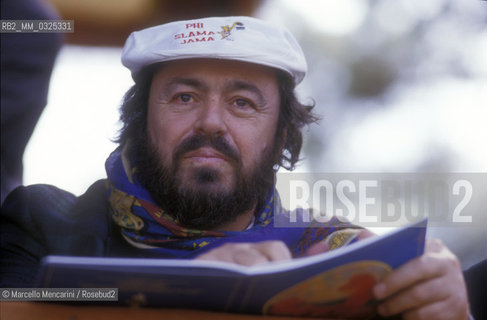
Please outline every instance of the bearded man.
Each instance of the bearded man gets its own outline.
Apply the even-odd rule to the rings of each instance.
[[[329,238],[340,238],[343,246],[371,235],[367,230],[331,218],[329,223],[308,228],[275,228],[273,218],[283,212],[274,185],[275,172],[281,166],[292,170],[298,160],[302,142],[302,127],[317,120],[310,107],[299,103],[293,89],[305,76],[306,64],[303,52],[294,38],[287,30],[250,17],[221,17],[169,23],[133,33],[127,41],[122,54],[122,63],[131,70],[135,84],[127,93],[121,109],[123,126],[119,139],[119,146],[106,161],[107,179],[97,182],[80,198],[52,186],[42,185],[19,188],[8,197],[2,212],[2,251],[1,286],[32,286],[41,258],[47,255],[65,255],[119,257],[193,258],[225,261],[245,265],[290,259],[326,250]],[[374,288],[376,298],[383,301],[378,311],[385,316],[401,314],[408,319],[467,319],[469,315],[465,287],[458,261],[454,255],[437,240],[428,244],[425,254],[393,272]]]

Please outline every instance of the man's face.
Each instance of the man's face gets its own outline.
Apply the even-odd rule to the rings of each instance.
[[[272,152],[278,119],[279,105],[279,91],[275,73],[271,68],[243,62],[202,59],[177,60],[167,64],[154,75],[150,91],[148,106],[148,135],[164,166],[173,169],[181,189],[186,190],[227,193],[234,189],[238,174],[247,175],[251,173],[264,155]],[[214,144],[206,143],[204,138],[212,140]]]
[[[273,184],[273,164],[279,149],[274,145],[279,113],[279,92],[277,78],[273,69],[243,62],[234,62],[206,59],[174,61],[166,64],[154,74],[148,100],[147,139],[136,142],[138,158],[138,176],[142,184],[149,190],[155,201],[187,227],[214,228],[230,222],[242,213],[252,209],[258,203],[262,203]]]

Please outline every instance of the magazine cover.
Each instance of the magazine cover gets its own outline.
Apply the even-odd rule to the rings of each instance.
[[[323,317],[364,318],[374,315],[376,304],[372,295],[372,287],[390,271],[423,253],[426,229],[426,219],[416,223],[381,236],[369,238],[341,248],[314,256],[296,259],[286,262],[276,262],[248,267],[222,262],[186,260],[106,258],[55,256],[49,256],[43,259],[38,281],[38,287],[67,288],[119,288],[119,303],[142,306],[207,309],[234,312]]]

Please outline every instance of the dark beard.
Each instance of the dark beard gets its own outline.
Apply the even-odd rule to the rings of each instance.
[[[239,154],[221,137],[192,136],[177,147],[174,153],[173,160],[174,165],[169,168],[163,165],[160,157],[146,135],[141,135],[133,145],[136,156],[136,178],[141,185],[148,190],[155,202],[181,225],[188,228],[204,230],[213,229],[235,221],[238,216],[256,207],[257,211],[263,205],[274,185],[273,154],[269,152],[265,153],[249,174],[243,174]],[[235,184],[233,190],[226,192],[209,191],[204,188],[193,189],[183,188],[177,176],[180,159],[187,152],[201,148],[203,146],[209,146],[226,156],[234,163],[236,170]],[[209,168],[202,168],[197,170],[195,177],[198,184],[215,183],[222,178],[217,170]]]

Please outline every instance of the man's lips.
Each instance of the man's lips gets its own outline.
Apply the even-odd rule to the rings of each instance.
[[[228,158],[224,155],[212,148],[207,147],[203,147],[196,150],[192,151],[189,152],[184,155],[183,159],[187,159],[196,161],[205,162],[213,162],[228,161]]]

